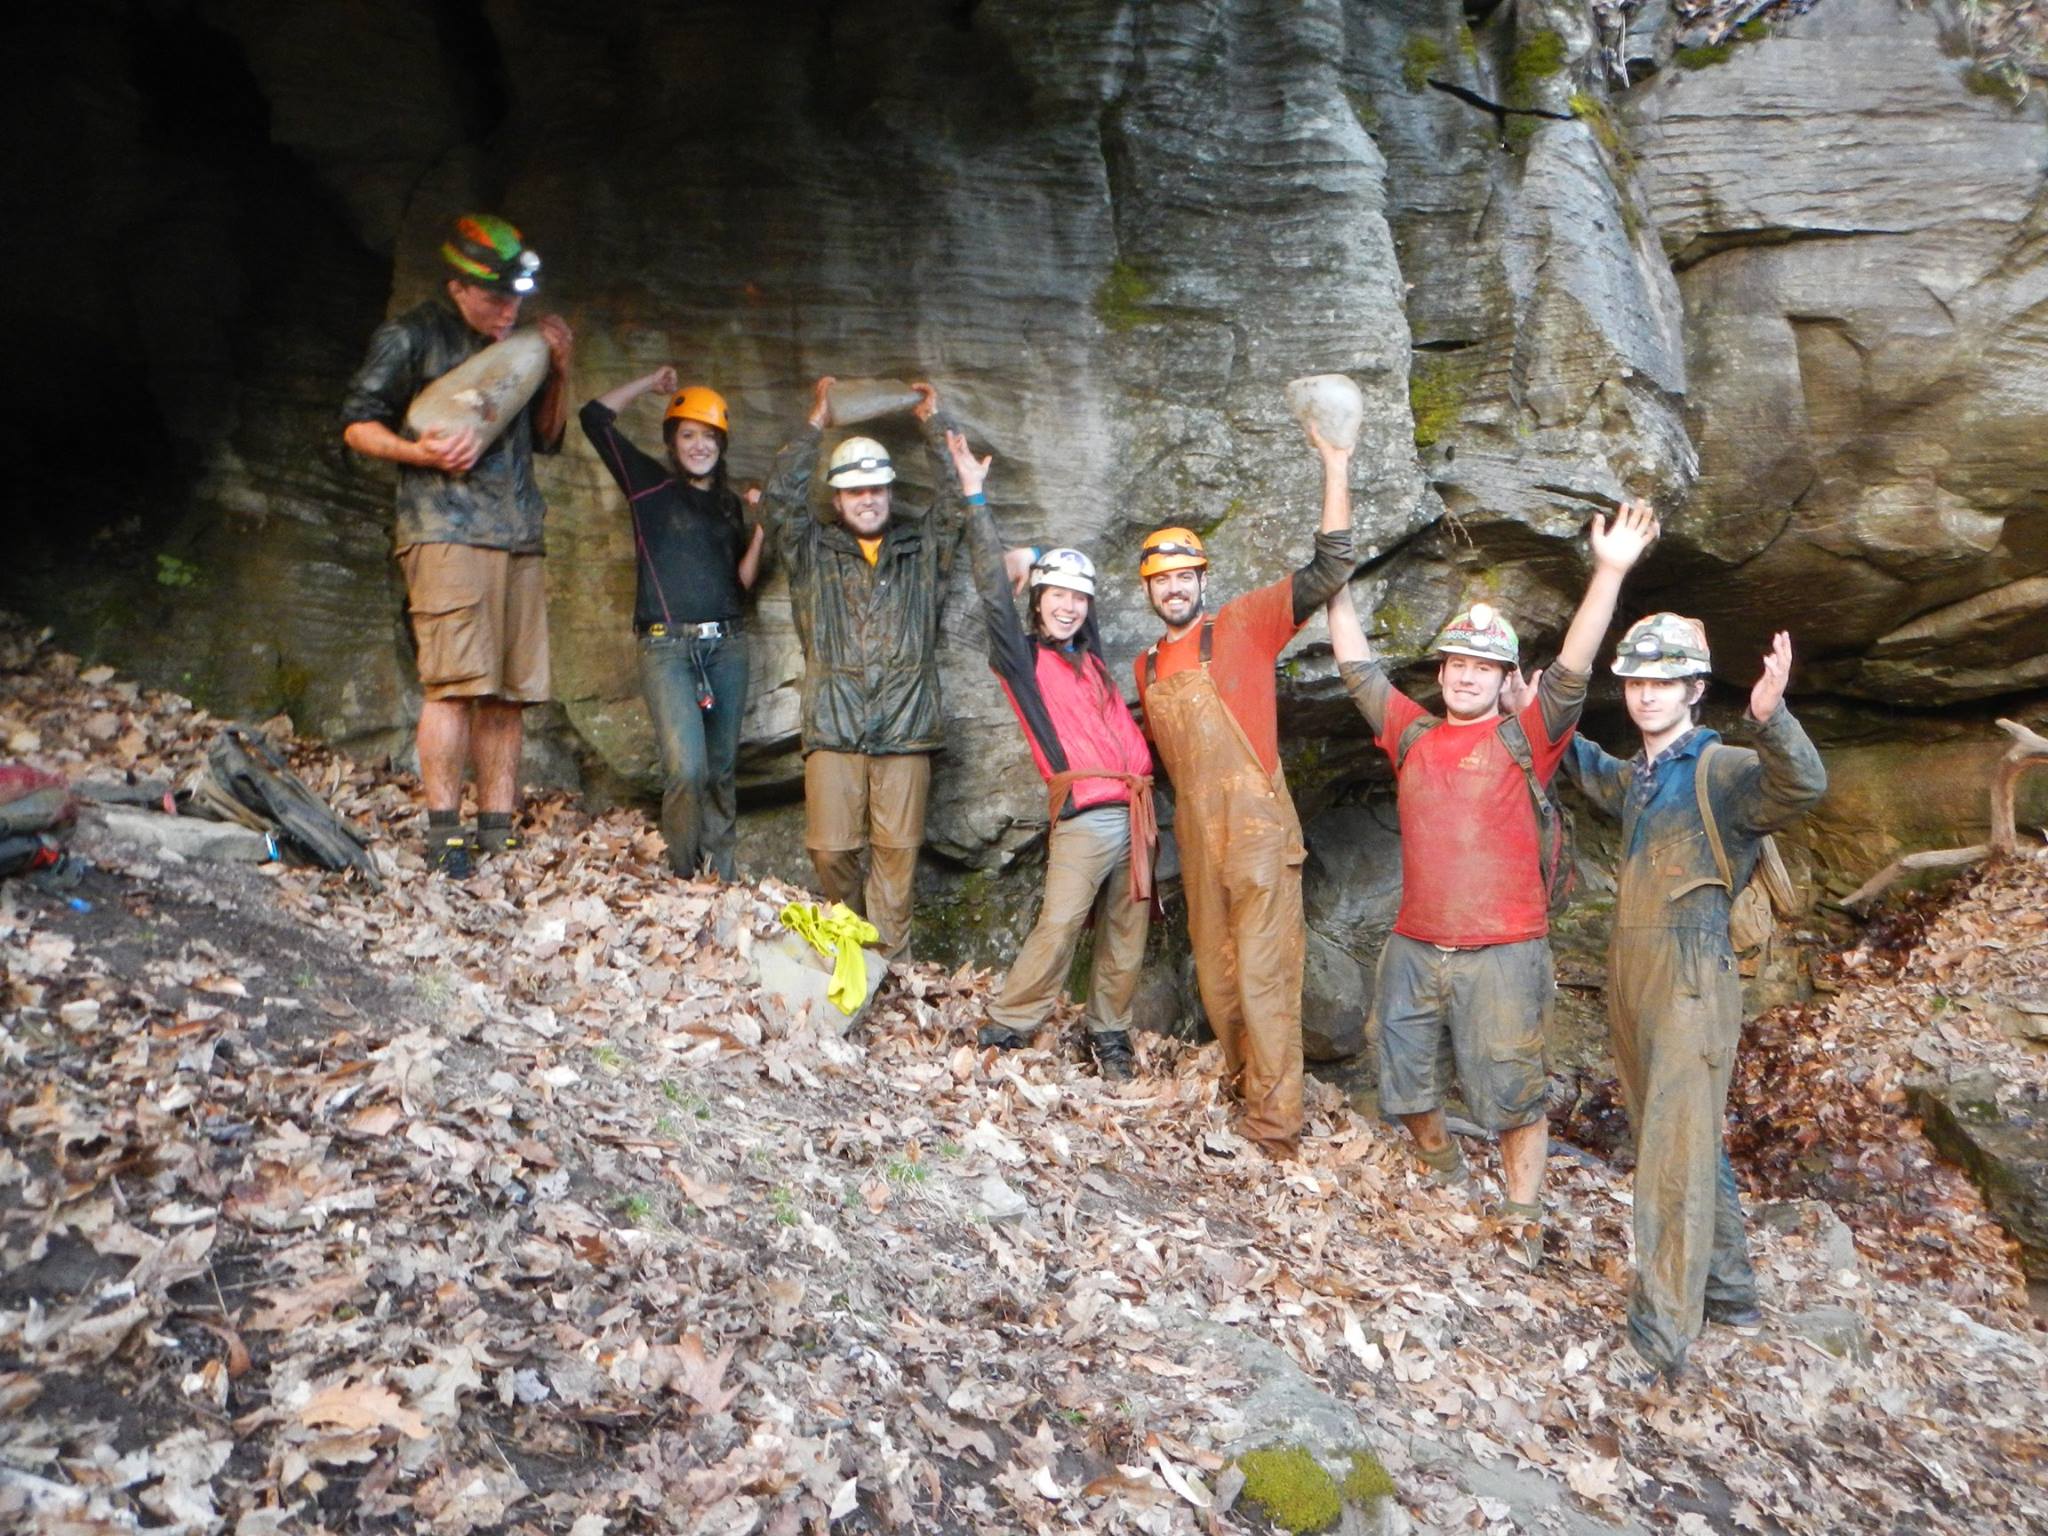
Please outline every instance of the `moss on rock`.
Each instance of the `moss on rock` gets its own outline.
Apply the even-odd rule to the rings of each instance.
[[[1514,50],[1509,60],[1506,81],[1509,105],[1534,106],[1537,91],[1542,82],[1560,73],[1568,63],[1568,51],[1563,35],[1549,30],[1537,30]]]
[[[1297,1445],[1276,1445],[1249,1451],[1236,1462],[1246,1481],[1241,1496],[1255,1503],[1278,1529],[1298,1534],[1325,1531],[1334,1525],[1342,1514],[1343,1499],[1336,1479],[1304,1448]]]
[[[1390,1474],[1378,1458],[1367,1452],[1355,1451],[1350,1456],[1350,1466],[1343,1484],[1343,1492],[1346,1499],[1362,1504],[1381,1497],[1391,1497],[1396,1489]]]
[[[1432,447],[1455,426],[1472,383],[1472,368],[1450,357],[1426,356],[1416,360],[1411,370],[1409,392],[1415,445],[1420,448]]]
[[[1403,51],[1402,83],[1408,91],[1418,93],[1424,89],[1430,76],[1441,70],[1446,58],[1446,51],[1441,41],[1427,33],[1416,32],[1408,34]]]
[[[1680,67],[1691,70],[1699,70],[1725,63],[1733,55],[1734,43],[1726,41],[1689,46],[1676,49],[1673,56],[1675,61]]]
[[[1098,317],[1109,330],[1120,333],[1127,332],[1148,318],[1146,307],[1154,292],[1154,286],[1134,264],[1118,259],[1096,292],[1095,307]]]

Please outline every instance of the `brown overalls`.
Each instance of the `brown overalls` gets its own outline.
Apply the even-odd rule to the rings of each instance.
[[[1301,1008],[1305,939],[1300,876],[1305,850],[1296,813],[1280,770],[1269,773],[1210,677],[1211,622],[1203,622],[1200,664],[1157,681],[1156,654],[1147,654],[1144,703],[1151,736],[1175,787],[1177,838],[1199,989],[1211,1028],[1222,1045],[1227,1076],[1235,1081],[1244,1104],[1245,1133],[1273,1153],[1293,1152],[1304,1120]]]

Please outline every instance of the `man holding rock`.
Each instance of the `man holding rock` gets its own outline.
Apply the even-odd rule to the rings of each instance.
[[[470,874],[472,847],[499,853],[520,846],[513,824],[525,705],[546,700],[549,674],[543,561],[543,504],[533,471],[533,453],[559,451],[566,421],[565,394],[574,338],[565,322],[551,314],[538,321],[549,352],[549,371],[538,392],[488,446],[474,429],[414,439],[403,428],[407,409],[425,385],[511,333],[538,280],[539,260],[513,225],[492,215],[467,214],[457,220],[440,253],[453,272],[441,294],[380,325],[343,403],[344,440],[351,450],[398,465],[395,552],[405,577],[423,695],[416,745],[429,817],[428,854],[432,868],[458,879]],[[464,767],[474,764],[480,815],[474,838],[459,824]]]
[[[1668,1378],[1680,1375],[1690,1342],[1708,1321],[1743,1329],[1761,1321],[1736,1186],[1723,1141],[1725,1104],[1742,1022],[1741,986],[1730,940],[1731,906],[1753,872],[1764,835],[1797,819],[1826,792],[1825,765],[1783,700],[1792,658],[1789,635],[1776,634],[1748,703],[1756,749],[1729,747],[1696,720],[1711,662],[1704,627],[1695,619],[1664,612],[1639,621],[1625,633],[1612,664],[1642,748],[1625,762],[1580,737],[1566,758],[1575,781],[1597,808],[1621,822],[1623,851],[1609,948],[1607,998],[1614,1052],[1638,1156],[1632,1191],[1637,1273],[1628,1306],[1628,1338],[1647,1365]]]
[[[830,521],[814,517],[807,499],[824,429],[831,421],[831,377],[819,378],[805,426],[779,454],[762,500],[764,526],[788,571],[793,616],[805,659],[801,729],[805,768],[806,842],[823,896],[859,911],[876,927],[884,953],[896,958],[908,947],[916,856],[922,842],[933,755],[943,744],[937,659],[939,602],[962,529],[963,508],[933,387],[912,385],[938,495],[931,508],[915,513],[892,506],[893,465],[884,445],[864,436],[849,437],[832,450],[825,477],[832,496]]]
[[[1458,615],[1435,642],[1445,715],[1436,718],[1395,688],[1370,648],[1347,589],[1330,604],[1331,638],[1344,682],[1395,768],[1402,843],[1402,900],[1374,985],[1381,1109],[1407,1126],[1420,1158],[1438,1183],[1461,1186],[1468,1177],[1463,1154],[1449,1135],[1442,1110],[1452,1060],[1471,1118],[1499,1136],[1506,1194],[1501,1236],[1511,1258],[1531,1268],[1540,1260],[1542,1235],[1541,1185],[1548,1154],[1543,1032],[1553,990],[1541,816],[1551,782],[1584,704],[1590,668],[1626,575],[1657,535],[1658,523],[1647,505],[1632,503],[1592,523],[1593,572],[1554,665],[1542,674],[1533,698],[1511,715],[1501,712],[1503,689],[1518,672],[1520,643],[1512,627],[1485,603]]]
[[[1175,788],[1176,834],[1198,983],[1208,1021],[1223,1049],[1225,1070],[1244,1105],[1244,1132],[1272,1156],[1292,1155],[1304,1120],[1301,1005],[1304,953],[1301,871],[1306,849],[1277,755],[1277,657],[1308,617],[1342,588],[1353,568],[1348,449],[1309,429],[1323,472],[1322,516],[1312,560],[1293,573],[1205,614],[1208,559],[1199,537],[1184,527],[1163,528],[1146,537],[1139,571],[1152,606],[1167,634],[1136,660],[1137,683],[1149,733]]]

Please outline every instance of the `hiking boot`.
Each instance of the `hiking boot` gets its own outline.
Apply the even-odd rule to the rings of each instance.
[[[1130,1081],[1135,1075],[1136,1063],[1128,1031],[1114,1031],[1091,1035],[1091,1044],[1099,1076],[1106,1081]]]
[[[480,829],[473,835],[471,846],[474,851],[482,855],[510,854],[525,847],[523,840],[514,829]]]
[[[980,1028],[977,1036],[978,1044],[983,1047],[992,1047],[1005,1051],[1023,1048],[1030,1044],[1030,1037],[1007,1027],[988,1022]]]
[[[1667,1389],[1675,1388],[1687,1381],[1688,1373],[1684,1358],[1661,1367],[1653,1364],[1635,1343],[1633,1336],[1624,1331],[1620,1341],[1610,1357],[1606,1377],[1610,1384],[1627,1389],[1645,1391],[1661,1386]]]
[[[1498,1210],[1501,1241],[1509,1260],[1532,1271],[1541,1263],[1543,1232],[1543,1209],[1540,1203],[1522,1204],[1504,1200]]]
[[[458,829],[449,833],[430,836],[427,852],[430,872],[465,881],[474,873],[468,835]]]
[[[1705,1304],[1705,1320],[1709,1323],[1727,1327],[1740,1332],[1754,1332],[1761,1328],[1764,1316],[1755,1301],[1720,1301],[1709,1298]]]

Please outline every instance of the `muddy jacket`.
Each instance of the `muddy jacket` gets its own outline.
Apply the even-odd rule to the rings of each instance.
[[[855,538],[836,521],[820,522],[807,501],[822,434],[807,423],[778,456],[761,504],[769,538],[788,569],[792,611],[806,663],[801,690],[802,749],[881,755],[937,751],[943,741],[936,645],[941,596],[962,529],[963,504],[944,438],[949,419],[939,412],[922,428],[939,492],[935,503],[923,512],[895,505],[875,565],[869,566]]]
[[[1769,721],[1754,728],[1756,749],[1735,748],[1715,754],[1710,764],[1710,801],[1725,848],[1734,889],[1723,886],[1698,810],[1694,780],[1702,748],[1720,739],[1714,731],[1698,728],[1658,760],[1652,771],[1648,795],[1629,793],[1643,757],[1620,761],[1579,735],[1565,760],[1575,782],[1597,807],[1622,823],[1622,854],[1614,922],[1615,943],[1628,929],[1691,930],[1712,936],[1723,949],[1727,946],[1732,901],[1753,872],[1761,835],[1791,824],[1826,791],[1826,772],[1816,749],[1789,710],[1781,705]]]
[[[562,437],[541,444],[534,439],[533,406],[530,402],[464,475],[402,464],[396,466],[398,482],[394,546],[399,552],[421,543],[453,543],[534,555],[543,551],[542,523],[545,507],[534,475],[533,454],[558,452]],[[373,333],[364,362],[351,381],[341,412],[344,427],[362,421],[374,421],[410,439],[404,420],[407,408],[425,386],[491,344],[491,340],[470,328],[449,300],[439,296],[388,320]]]

